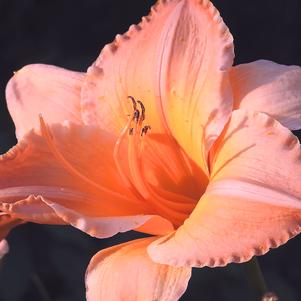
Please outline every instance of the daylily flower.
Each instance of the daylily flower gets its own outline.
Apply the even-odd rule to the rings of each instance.
[[[162,0],[152,9],[151,14],[103,49],[100,55],[85,74],[45,65],[29,65],[17,72],[7,85],[7,104],[15,124],[18,144],[1,158],[0,171],[2,239],[15,224],[29,221],[52,224],[69,224],[93,236],[103,238],[132,229],[153,235],[103,250],[93,257],[86,274],[87,300],[177,300],[185,292],[191,273],[191,267],[223,266],[231,262],[243,262],[281,245],[301,231],[301,188],[300,184],[301,154],[298,139],[288,130],[301,128],[301,69],[295,66],[289,67],[266,61],[260,61],[233,67],[233,38],[214,6],[208,0]]]

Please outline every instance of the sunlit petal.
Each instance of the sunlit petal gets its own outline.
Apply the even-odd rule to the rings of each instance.
[[[89,69],[82,91],[82,114],[85,124],[96,124],[111,132],[119,133],[126,123],[128,114],[132,113],[132,103],[126,98],[130,95],[142,101],[146,109],[145,124],[150,124],[153,133],[159,133],[166,132],[173,135],[188,154],[207,173],[206,157],[210,147],[221,131],[232,110],[232,97],[227,70],[232,65],[233,55],[232,37],[217,11],[209,1],[183,0],[175,1],[160,1],[152,10],[149,16],[143,18],[141,24],[131,26],[128,32],[123,35],[118,35],[114,42],[105,47],[96,61]]]
[[[146,252],[146,248],[155,238],[146,238],[115,246],[98,252],[92,259],[89,265],[86,275],[86,285],[87,291],[86,296],[88,301],[94,301],[107,300],[114,301],[125,300],[148,301],[173,301],[178,300],[185,291],[191,275],[191,268],[177,268],[166,265],[157,264],[152,261]]]
[[[230,74],[231,84],[233,88],[234,98],[234,107],[260,111],[267,113],[279,121],[285,126],[293,130],[301,129],[301,68],[298,66],[289,66],[281,65],[270,61],[260,60],[247,64],[238,65],[232,68]]]
[[[88,216],[65,207],[59,204],[51,202],[51,201],[44,199],[44,202],[49,205],[62,220],[71,225],[94,237],[103,238],[110,237],[118,233],[134,230],[150,234],[161,235],[169,233],[174,230],[174,229],[171,223],[165,219],[159,216],[146,215],[122,216]]]
[[[39,114],[43,114],[47,119],[47,121],[52,123],[57,122],[62,122],[65,120],[81,123],[80,108],[80,92],[84,77],[84,73],[69,71],[65,69],[49,65],[37,64],[24,66],[21,70],[17,71],[8,84],[6,90],[6,96],[8,108],[14,122],[16,129],[16,135],[19,140],[32,128],[39,129]]]
[[[249,260],[253,255],[260,255],[265,253],[271,248],[277,247],[301,232],[301,188],[300,184],[301,164],[301,154],[298,139],[279,123],[264,113],[255,113],[236,110],[233,114],[230,122],[215,145],[211,158],[212,170],[210,183],[205,193],[190,216],[176,232],[153,243],[149,249],[150,256],[157,262],[183,266],[222,266],[232,262],[241,262]]]
[[[14,218],[29,222],[32,222],[46,224],[65,224],[65,222],[60,218],[58,216],[52,208],[46,204],[44,202],[41,196],[30,195],[26,198],[13,202],[1,202],[0,207],[1,211],[9,215]],[[1,193],[3,199],[5,194],[13,195],[12,189],[2,189]],[[42,193],[42,187],[23,187],[22,195],[26,194],[25,193],[24,189],[28,188],[26,189],[33,191],[40,188]],[[17,194],[17,189],[21,189],[20,188],[14,188]],[[16,200],[17,199],[17,195],[15,195]]]
[[[61,158],[49,147],[46,137],[41,136],[33,131],[27,134],[20,143],[6,154],[1,157],[0,166],[1,173],[0,182],[2,210],[15,217],[28,221],[34,221],[40,223],[61,223],[67,222],[72,223],[72,221],[65,218],[55,216],[56,211],[40,197],[50,200],[52,204],[70,209],[82,220],[92,221],[102,217],[116,217],[110,222],[104,223],[107,229],[111,226],[111,230],[103,230],[99,227],[99,236],[103,235],[101,231],[115,233],[117,229],[112,221],[118,221],[118,217],[128,216],[128,222],[123,224],[125,229],[129,230],[129,222],[130,218],[134,228],[142,227],[144,221],[150,223],[156,211],[141,199],[137,199],[121,180],[114,163],[112,151],[115,141],[98,128],[71,124],[61,125],[57,124],[49,127],[57,153],[58,151]],[[168,221],[156,217],[161,223],[163,229],[157,230],[149,224],[147,232],[152,233],[168,233],[172,227]],[[135,223],[138,218],[139,222]]]

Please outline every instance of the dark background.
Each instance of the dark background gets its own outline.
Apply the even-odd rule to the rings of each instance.
[[[102,47],[113,39],[116,34],[125,32],[130,25],[139,21],[142,15],[146,15],[154,1],[138,0],[0,0],[0,153],[4,152],[15,143],[13,124],[7,112],[5,101],[5,86],[14,71],[29,63],[48,63],[79,71],[85,71],[97,56]],[[98,240],[70,227],[62,227],[28,224],[15,229],[8,237],[11,250],[1,263],[0,272],[0,301],[50,301],[77,301],[84,300],[84,273],[90,258],[100,249],[139,235],[133,233],[118,235],[112,239]],[[215,0],[214,3],[220,11],[235,38],[236,64],[253,61],[261,58],[275,61],[279,63],[301,65],[301,0],[259,0],[255,1]],[[248,286],[244,277],[242,265],[233,264],[225,268],[211,269],[207,268],[195,270],[188,289],[181,300],[221,301],[252,300],[252,291]],[[301,237],[296,237],[284,246],[270,252],[259,259],[269,286],[272,290],[277,292],[282,301],[301,301]]]

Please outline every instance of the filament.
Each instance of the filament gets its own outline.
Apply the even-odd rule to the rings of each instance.
[[[137,150],[139,146],[141,139],[142,139],[139,134],[141,127],[136,125],[134,128],[134,135],[130,136],[129,137],[128,153],[129,157],[129,164],[131,175],[138,190],[143,197],[151,203],[154,207],[158,208],[158,212],[164,212],[168,216],[179,221],[180,222],[188,216],[183,211],[179,212],[175,211],[173,207],[172,209],[165,205],[170,202],[162,197],[154,191],[145,178],[145,176],[142,170],[141,158],[138,154]],[[176,204],[172,202],[172,207]],[[190,208],[191,211],[191,205]]]
[[[90,179],[84,175],[70,164],[60,152],[54,142],[53,139],[51,132],[45,122],[42,116],[42,115],[39,116],[40,122],[40,126],[42,135],[45,139],[48,145],[48,146],[52,153],[55,157],[69,173],[78,178],[84,182],[96,188],[102,192],[120,197],[124,199],[122,195],[111,190],[106,188]]]
[[[130,128],[132,121],[130,117],[126,125],[122,131],[120,135],[115,144],[113,154],[114,161],[118,171],[122,179],[126,185],[134,194],[136,196],[141,198],[141,196],[125,172],[124,172],[119,160],[120,148],[121,144],[124,140],[127,134],[131,135],[129,131],[132,128]]]

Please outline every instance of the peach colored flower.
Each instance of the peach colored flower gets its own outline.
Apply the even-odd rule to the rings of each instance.
[[[4,239],[3,238],[0,242],[0,259],[6,254],[9,252],[9,247],[7,241]]]
[[[192,267],[223,266],[231,262],[242,262],[282,244],[300,232],[301,218],[301,188],[300,183],[301,161],[300,145],[289,129],[301,128],[301,69],[295,66],[289,67],[266,61],[260,61],[233,67],[233,39],[216,9],[208,0],[162,0],[152,9],[151,14],[103,49],[100,55],[86,73],[78,73],[51,66],[29,65],[17,72],[7,85],[7,99],[8,107],[15,124],[18,144],[1,158],[0,172],[2,239],[14,225],[28,221],[53,224],[70,224],[93,236],[101,238],[134,229],[154,236],[102,250],[94,256],[88,268],[86,279],[87,300],[178,300],[186,289]]]

